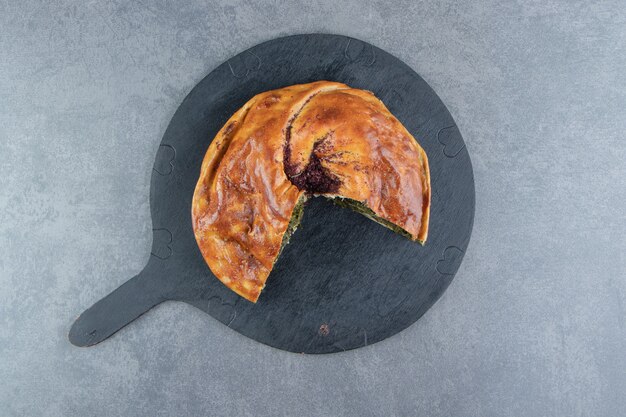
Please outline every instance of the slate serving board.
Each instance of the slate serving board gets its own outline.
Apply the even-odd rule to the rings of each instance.
[[[214,70],[193,89],[178,108],[165,133],[158,151],[152,175],[150,200],[153,225],[153,244],[150,259],[144,270],[87,310],[76,320],[69,333],[70,342],[78,346],[89,346],[101,342],[154,306],[166,300],[184,301],[206,312],[232,329],[267,345],[294,352],[328,353],[357,348],[380,341],[406,328],[424,314],[447,288],[459,266],[470,239],[475,207],[474,181],[470,159],[458,128],[444,105],[428,84],[403,62],[380,49],[362,41],[338,35],[310,34],[285,37],[265,42],[237,55]],[[428,155],[431,170],[432,200],[429,239],[424,247],[400,236],[356,213],[336,206],[320,197],[308,201],[302,224],[279,259],[257,304],[252,304],[230,291],[213,276],[200,254],[193,235],[190,206],[202,159],[213,137],[230,116],[252,96],[263,91],[317,80],[330,80],[373,91],[418,140]]]

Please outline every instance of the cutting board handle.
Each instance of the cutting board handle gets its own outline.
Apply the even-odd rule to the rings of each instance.
[[[72,326],[69,333],[69,339],[72,344],[81,347],[91,346],[101,342],[158,304],[166,300],[162,286],[163,269],[159,257],[151,256],[149,262],[142,271],[85,311],[79,316]]]

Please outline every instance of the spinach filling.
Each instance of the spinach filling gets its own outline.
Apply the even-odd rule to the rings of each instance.
[[[287,228],[284,234],[279,252],[279,255],[287,244],[290,242],[290,238],[299,226],[303,216],[304,212],[304,204],[306,200],[306,197],[302,196],[298,201],[292,212],[291,218]]]
[[[412,240],[411,234],[402,228],[389,221],[378,216],[368,207],[363,203],[352,199],[340,197],[330,198],[333,203],[341,207],[350,209],[376,222],[398,234]],[[284,248],[289,242],[291,237],[300,224],[304,214],[304,204],[307,198],[303,195],[298,201],[294,207],[290,221],[284,234],[279,252],[279,257]],[[418,240],[419,243],[423,245],[422,241]]]
[[[361,214],[400,235],[412,240],[411,234],[405,230],[391,222],[378,216],[368,207],[363,203],[352,199],[340,197],[337,197],[332,200],[338,206],[350,209]],[[423,244],[420,240],[419,242]]]

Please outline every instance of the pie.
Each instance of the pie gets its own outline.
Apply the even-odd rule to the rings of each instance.
[[[355,210],[398,233],[423,244],[427,239],[431,190],[427,156],[416,140],[373,93],[335,82],[320,81],[264,92],[253,97],[227,121],[211,143],[203,160],[192,203],[192,218],[195,237],[202,255],[213,273],[226,286],[251,302],[256,302],[281,251],[299,224],[307,197],[320,196],[332,199],[338,204]]]

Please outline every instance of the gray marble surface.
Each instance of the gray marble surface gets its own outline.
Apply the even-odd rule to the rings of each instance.
[[[0,301],[0,416],[561,416],[618,416],[626,414],[626,73],[626,10],[622,1],[410,1],[243,1],[211,3],[196,0],[113,2],[45,1],[0,1]],[[179,103],[195,83],[224,60],[250,46],[281,35],[307,32],[339,33],[363,39],[393,53],[422,75],[446,103],[465,137],[475,170],[477,207],[473,238],[457,277],[439,302],[415,325],[388,340],[355,351],[325,356],[305,356],[279,351],[240,336],[197,309],[181,303],[164,303],[101,345],[78,349],[67,342],[68,328],[80,312],[142,269],[150,250],[149,182],[153,160],[164,129]]]

